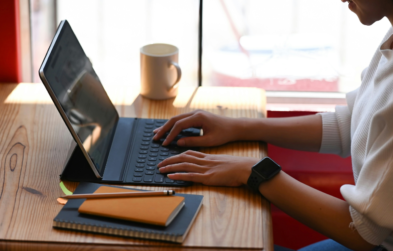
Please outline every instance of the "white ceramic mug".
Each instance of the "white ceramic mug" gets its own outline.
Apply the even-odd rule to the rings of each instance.
[[[141,88],[140,93],[145,97],[159,100],[171,98],[176,96],[178,92],[178,84],[181,78],[181,70],[178,64],[178,57],[179,51],[177,47],[169,44],[156,43],[158,44],[151,44],[143,46],[140,50],[141,60]]]

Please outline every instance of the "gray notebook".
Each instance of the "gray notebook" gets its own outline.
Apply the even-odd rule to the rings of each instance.
[[[166,227],[162,227],[153,225],[114,219],[84,214],[80,214],[78,211],[79,206],[83,203],[85,199],[73,199],[68,201],[53,221],[53,227],[58,228],[89,232],[126,237],[132,237],[167,241],[180,243],[183,242],[202,204],[203,195],[179,194],[175,195],[185,197],[185,204],[183,208],[172,222]],[[94,183],[81,182],[73,194],[92,193],[102,185]]]

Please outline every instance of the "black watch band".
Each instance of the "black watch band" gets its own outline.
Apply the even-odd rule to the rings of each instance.
[[[256,175],[252,172],[248,179],[247,184],[251,189],[257,192],[259,191],[259,188],[260,184],[264,182],[266,180],[257,175]]]
[[[260,184],[272,178],[276,175],[281,171],[281,167],[271,159],[267,157],[266,157],[260,161],[252,167],[252,171],[250,176],[247,182],[247,185],[253,190],[257,192],[259,191],[259,188]]]

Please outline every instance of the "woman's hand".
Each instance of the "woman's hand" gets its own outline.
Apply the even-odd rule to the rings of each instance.
[[[161,173],[174,173],[167,176],[174,180],[193,181],[191,182],[201,183],[205,185],[220,186],[238,186],[247,184],[247,181],[251,173],[251,168],[260,160],[255,158],[241,157],[226,155],[211,155],[189,150],[184,153],[166,159],[158,164]],[[185,173],[176,173],[178,172],[187,172]]]
[[[182,147],[201,146],[218,146],[237,139],[236,136],[239,131],[236,127],[239,123],[238,119],[230,118],[213,114],[205,111],[199,110],[179,115],[173,117],[165,124],[161,127],[153,131],[157,134],[153,138],[153,140],[159,140],[166,132],[170,131],[170,132],[162,145],[168,145],[182,130],[193,127],[203,129],[203,136],[199,137],[186,137],[178,140],[177,144]]]

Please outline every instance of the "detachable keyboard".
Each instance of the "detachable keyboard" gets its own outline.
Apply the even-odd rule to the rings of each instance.
[[[162,146],[163,138],[158,141],[153,141],[152,139],[154,135],[153,131],[164,124],[168,120],[154,119],[139,119],[137,125],[134,130],[132,144],[129,154],[126,171],[127,170],[126,179],[127,183],[137,183],[172,186],[184,186],[191,185],[193,182],[175,181],[167,177],[166,174],[161,174],[157,166],[157,164],[167,158],[191,149],[189,148],[177,147],[177,140],[183,137],[196,136],[200,136],[200,129],[192,128],[184,130],[167,146]],[[193,150],[198,150],[194,148]]]

